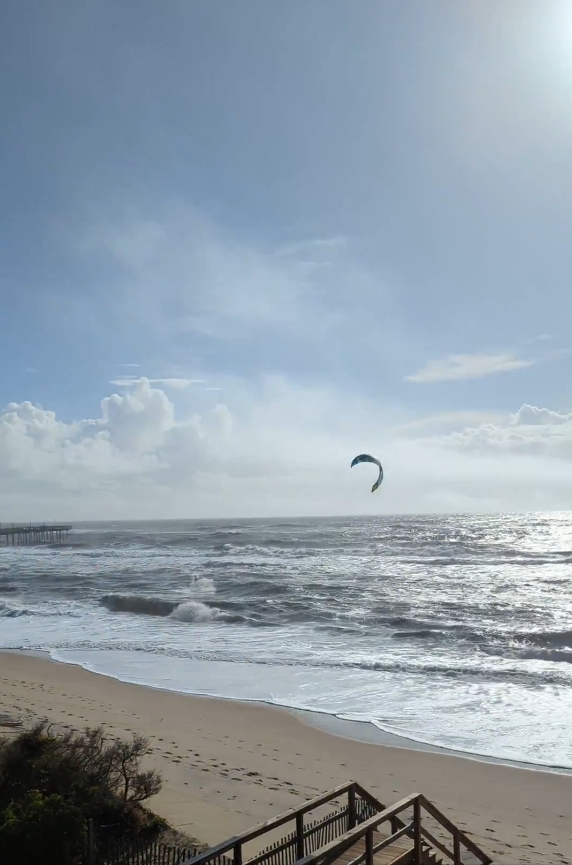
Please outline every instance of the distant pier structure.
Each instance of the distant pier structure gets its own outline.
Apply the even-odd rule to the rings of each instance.
[[[68,541],[68,532],[72,529],[72,525],[50,525],[46,524],[38,525],[25,525],[5,527],[0,523],[0,545],[11,546],[20,546],[47,543],[63,543]]]

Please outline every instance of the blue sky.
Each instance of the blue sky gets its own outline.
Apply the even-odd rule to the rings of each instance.
[[[318,0],[136,3],[56,1],[6,9],[0,41],[2,223],[0,232],[1,376],[2,514],[26,516],[36,501],[59,513],[79,508],[87,516],[184,516],[250,513],[509,508],[566,506],[572,442],[570,241],[572,136],[572,13],[567,2],[524,3]],[[339,460],[367,448],[387,457],[393,493],[367,500],[354,473],[338,473]],[[105,454],[93,452],[93,435],[105,442]],[[322,483],[326,471],[341,496]],[[139,485],[154,492],[142,505]]]

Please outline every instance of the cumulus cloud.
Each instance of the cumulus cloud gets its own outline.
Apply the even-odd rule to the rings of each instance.
[[[561,460],[572,461],[572,413],[559,412],[526,404],[507,418],[504,423],[486,423],[452,432],[448,441],[456,447],[468,451],[486,454],[501,454],[506,457],[513,455],[529,455]]]
[[[519,358],[509,353],[477,353],[473,354],[451,355],[441,360],[430,360],[423,367],[411,375],[406,376],[407,381],[426,384],[444,381],[476,379],[496,374],[509,372],[532,366],[536,361]]]
[[[324,387],[301,387],[280,377],[265,377],[253,389],[239,382],[225,382],[225,404],[212,401],[209,409],[188,413],[188,399],[182,416],[167,391],[143,377],[123,392],[103,398],[99,417],[68,422],[29,402],[11,403],[0,413],[0,519],[8,520],[33,518],[78,519],[240,516],[531,509],[566,506],[572,475],[572,415],[526,405],[512,415],[443,434],[440,425],[412,425],[406,437],[401,417],[372,401]],[[349,469],[351,458],[361,450],[376,453],[383,460],[386,478],[379,494],[371,495],[367,466]],[[461,421],[461,415],[448,418],[450,424]]]
[[[554,425],[567,424],[572,421],[572,414],[562,413],[544,408],[539,408],[525,403],[512,417],[512,425],[519,426]]]

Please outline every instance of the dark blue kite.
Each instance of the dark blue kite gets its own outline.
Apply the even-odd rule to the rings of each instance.
[[[379,475],[377,480],[372,487],[371,493],[376,491],[380,485],[383,479],[383,469],[381,464],[378,459],[368,454],[361,454],[356,456],[351,463],[352,468],[356,465],[360,463],[367,462],[375,464],[379,467]]]

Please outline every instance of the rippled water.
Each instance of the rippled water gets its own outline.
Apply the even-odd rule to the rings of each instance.
[[[554,765],[572,766],[572,516],[567,514],[366,518],[320,520],[87,524],[73,530],[68,547],[0,548],[0,646],[49,648],[54,657],[129,680],[198,693],[262,700],[368,721],[400,735],[464,751]]]

